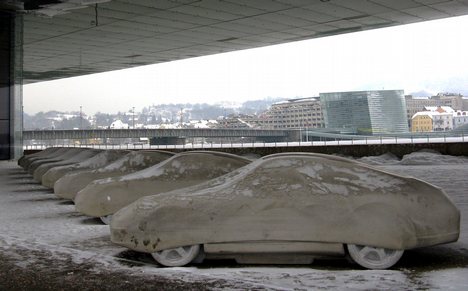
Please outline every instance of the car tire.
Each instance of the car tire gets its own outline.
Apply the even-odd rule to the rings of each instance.
[[[193,259],[191,263],[196,264],[201,264],[204,260],[206,257],[206,252],[205,254],[203,245],[200,245],[200,249],[198,255]]]
[[[102,216],[100,218],[103,223],[107,225],[110,225],[112,218],[112,214],[104,216]]]
[[[348,244],[347,247],[348,252],[352,260],[359,265],[365,268],[370,269],[386,269],[391,267],[397,263],[402,256],[404,252],[403,250],[397,250],[360,245]]]
[[[163,250],[157,252],[151,253],[154,259],[161,265],[169,267],[179,267],[184,266],[190,263],[195,260],[200,253],[200,245],[193,245],[189,246],[186,246]]]

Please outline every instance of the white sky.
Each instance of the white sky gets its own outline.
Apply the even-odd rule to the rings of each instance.
[[[322,92],[376,89],[404,89],[406,93],[423,90],[434,93],[442,91],[456,91],[468,88],[468,16],[459,17],[316,39],[280,45],[221,54],[135,68],[32,84],[24,85],[24,107],[27,114],[50,110],[77,111],[81,105],[87,114],[98,112],[115,113],[119,111],[126,111],[135,106],[136,111],[153,104],[170,103],[196,103],[241,102],[269,97],[285,97],[289,98],[315,96]]]

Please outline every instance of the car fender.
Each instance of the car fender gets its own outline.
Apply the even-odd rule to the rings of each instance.
[[[355,208],[352,216],[351,223],[352,234],[346,242],[347,243],[402,250],[414,247],[417,243],[417,239],[414,225],[410,218],[405,215],[394,206],[383,203],[373,202]]]

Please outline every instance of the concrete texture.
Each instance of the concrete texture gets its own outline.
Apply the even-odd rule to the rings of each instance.
[[[59,150],[61,148],[55,147],[51,147],[46,149],[45,150],[32,153],[29,154],[25,153],[24,154],[21,158],[18,159],[18,165],[24,168],[25,167],[25,163],[29,160],[36,158],[44,157],[53,153],[54,152]]]
[[[33,175],[36,169],[42,165],[50,163],[60,162],[69,159],[82,152],[88,149],[86,148],[66,148],[62,150],[64,151],[57,151],[56,154],[55,154],[50,157],[46,159],[37,160],[30,163],[27,169],[28,173],[32,175]]]
[[[149,167],[159,163],[173,156],[175,153],[153,150],[155,151],[136,151],[128,154],[105,167],[93,170],[87,170],[76,173],[71,173],[64,176],[55,182],[54,187],[54,193],[61,198],[70,199],[74,199],[77,193],[84,188],[90,183],[95,180],[123,175],[135,172]]]
[[[354,244],[401,250],[452,242],[458,239],[460,224],[460,213],[443,191],[427,183],[413,178],[391,174],[351,160],[327,155],[300,153],[288,153],[265,157],[220,178],[192,187],[142,198],[115,213],[111,225],[111,238],[114,242],[138,251],[151,252],[182,246],[209,243],[260,241],[303,241]]]
[[[69,148],[50,148],[45,150],[43,154],[42,155],[42,151],[40,152],[36,152],[39,154],[36,156],[30,156],[32,157],[27,156],[21,161],[22,163],[21,167],[27,171],[29,170],[29,166],[35,161],[43,160],[58,156],[64,154],[67,150],[68,152]]]
[[[125,150],[105,150],[92,157],[81,162],[69,165],[60,166],[56,166],[50,169],[43,175],[42,180],[42,185],[47,187],[52,188],[57,180],[69,173],[73,173],[86,170],[99,168],[104,167],[109,164],[117,160],[130,152],[131,151]]]
[[[48,171],[53,168],[62,166],[71,165],[82,162],[88,159],[93,157],[102,152],[102,150],[96,149],[87,149],[79,152],[72,156],[61,161],[43,164],[37,167],[33,174],[34,179],[39,182],[42,182],[42,176]]]
[[[199,184],[226,174],[250,163],[251,160],[230,154],[225,153],[202,151],[193,151],[179,154],[156,165],[143,170],[127,175],[100,180],[92,182],[78,193],[74,200],[77,211],[90,216],[100,217],[112,214],[127,205],[142,197],[170,191]]]

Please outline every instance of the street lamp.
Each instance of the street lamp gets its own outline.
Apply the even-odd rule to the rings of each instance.
[[[132,115],[133,125],[133,129],[135,129],[135,107],[132,107]]]
[[[83,129],[83,125],[82,110],[82,106],[80,106],[80,127],[81,131]]]
[[[183,109],[181,106],[180,111],[180,128],[183,128]]]

